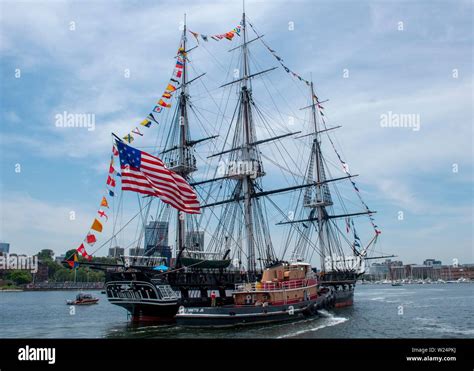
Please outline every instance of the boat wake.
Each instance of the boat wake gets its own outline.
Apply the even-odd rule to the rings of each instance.
[[[439,333],[462,336],[472,337],[474,334],[474,329],[470,328],[465,328],[465,329],[453,326],[449,324],[444,323],[436,319],[432,318],[417,317],[414,319],[422,324],[415,329],[426,331],[431,331]]]
[[[398,303],[405,305],[409,305],[413,304],[413,301],[403,301],[399,299],[401,298],[390,300],[389,298],[385,297],[375,297],[368,300],[373,301],[387,303],[391,304]]]
[[[314,327],[304,329],[280,336],[276,338],[283,338],[292,337],[304,334],[310,332],[314,332],[322,329],[327,327],[331,327],[348,321],[348,318],[342,317],[337,317],[333,314],[325,310],[319,310],[318,313],[323,317],[316,320],[319,324]]]

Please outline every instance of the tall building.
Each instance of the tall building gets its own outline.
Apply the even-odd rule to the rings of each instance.
[[[109,252],[108,257],[121,257],[119,256],[124,255],[124,248],[121,248],[117,246],[118,247],[109,248]]]
[[[8,254],[9,252],[10,244],[8,243],[2,243],[4,242],[0,243],[0,254]]]
[[[185,246],[190,250],[199,251],[203,251],[204,249],[204,231],[187,231],[186,233]]]
[[[163,263],[168,266],[170,266],[171,262],[172,254],[171,248],[168,246],[160,246],[156,248],[153,255],[158,256],[160,256],[164,258],[164,262]]]
[[[129,251],[129,255],[132,256],[143,256],[145,252],[145,250],[141,248],[137,247],[135,248],[130,248]]]
[[[154,247],[159,246],[168,246],[168,229],[169,223],[161,221],[150,221],[148,225],[145,228],[145,237],[144,246],[145,252]]]
[[[161,263],[169,266],[172,256],[172,251],[170,246],[156,246],[158,247],[151,248],[146,252],[146,256],[157,258],[161,257],[163,259]]]

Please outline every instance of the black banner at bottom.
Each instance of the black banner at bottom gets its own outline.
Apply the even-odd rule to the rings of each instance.
[[[283,340],[223,339],[67,339],[1,339],[0,344],[0,367],[1,371],[26,368],[43,369],[61,369],[83,367],[94,369],[98,366],[133,368],[146,366],[150,367],[175,366],[198,363],[205,367],[218,370],[225,370],[229,368],[248,368],[252,361],[257,360],[259,364],[292,364],[296,367],[310,367],[314,369],[323,366],[338,369],[342,366],[354,368],[360,366],[366,369],[384,369],[388,366],[421,369],[474,369],[474,339],[287,339]]]

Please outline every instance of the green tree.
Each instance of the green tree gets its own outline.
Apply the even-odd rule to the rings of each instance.
[[[30,272],[29,271],[21,270],[15,270],[13,271],[8,273],[7,275],[7,279],[12,281],[16,284],[18,285],[25,284],[32,282],[32,276]]]
[[[48,260],[52,261],[54,256],[54,251],[50,249],[42,249],[37,255],[39,260],[46,261],[44,260]]]
[[[89,274],[89,281],[92,282],[101,282],[105,281],[105,273],[102,271],[91,271]]]
[[[71,269],[62,267],[56,271],[53,277],[53,280],[56,282],[74,281],[74,271]]]

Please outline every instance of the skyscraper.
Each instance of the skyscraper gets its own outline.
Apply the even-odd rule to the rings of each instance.
[[[109,252],[108,257],[119,257],[123,255],[124,255],[125,248],[121,248],[117,246],[118,247],[109,248]]]
[[[129,251],[129,255],[132,256],[143,256],[145,252],[145,250],[141,248],[137,247],[135,248],[130,248]]]
[[[186,246],[189,250],[199,251],[203,251],[204,249],[204,231],[187,231],[186,234],[186,238],[185,242]]]
[[[159,246],[168,246],[168,227],[169,223],[161,221],[150,221],[148,225],[146,226],[145,231],[145,237],[144,246],[145,252],[154,247]]]
[[[10,245],[9,243],[5,243],[1,242],[0,245],[0,254],[7,254],[9,253],[9,249]]]

